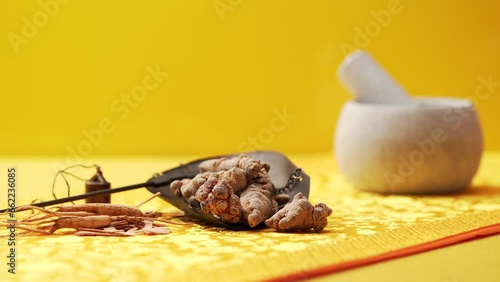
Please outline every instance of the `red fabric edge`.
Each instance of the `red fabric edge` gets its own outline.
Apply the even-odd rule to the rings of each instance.
[[[419,253],[447,246],[461,242],[480,236],[485,236],[500,233],[500,223],[498,224],[490,225],[453,235],[436,240],[413,246],[408,247],[374,256],[327,266],[299,272],[265,280],[270,282],[279,281],[290,281],[306,279],[328,274],[357,267],[363,266],[392,259]]]

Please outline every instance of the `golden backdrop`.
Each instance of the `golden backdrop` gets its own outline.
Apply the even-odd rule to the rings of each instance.
[[[259,1],[235,0],[162,1],[100,1],[42,0],[38,1],[0,1],[0,62],[1,124],[0,155],[65,155],[71,158],[108,154],[215,154],[256,149],[274,149],[289,153],[325,151],[331,150],[335,124],[342,104],[351,97],[338,83],[335,70],[346,53],[358,48],[368,50],[412,95],[440,95],[472,98],[477,106],[484,129],[486,150],[500,150],[500,133],[496,124],[500,102],[500,32],[499,3],[491,0],[451,1],[372,0],[368,1]]]

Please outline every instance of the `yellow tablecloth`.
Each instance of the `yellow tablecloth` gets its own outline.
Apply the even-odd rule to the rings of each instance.
[[[329,219],[329,226],[320,234],[311,233],[291,234],[277,233],[269,229],[254,231],[232,231],[200,225],[188,226],[170,225],[172,232],[166,235],[126,237],[80,237],[72,235],[32,236],[17,236],[16,275],[9,274],[6,267],[8,248],[6,243],[0,244],[0,255],[5,261],[0,272],[0,281],[46,281],[208,281],[213,280],[250,281],[270,279],[317,269],[378,255],[435,240],[500,222],[500,180],[497,175],[500,167],[500,153],[485,153],[480,170],[470,189],[461,194],[446,196],[423,196],[415,197],[392,195],[380,195],[356,191],[344,180],[335,167],[332,154],[324,154],[301,156],[290,156],[291,160],[305,169],[312,179],[310,200],[314,203],[321,201],[332,207],[334,212]],[[140,182],[148,179],[152,174],[170,168],[199,156],[161,158],[157,157],[105,158],[86,160],[87,164],[98,163],[114,187]],[[9,166],[16,166],[18,170],[19,204],[25,204],[36,198],[47,200],[51,199],[50,188],[56,167],[66,163],[61,159],[15,159],[0,159],[0,166],[4,171]],[[149,197],[150,193],[144,189],[111,196],[114,203],[136,204]],[[155,199],[142,207],[146,210],[175,211],[173,207],[159,199]],[[72,181],[72,194],[83,193],[83,184]],[[0,207],[4,207],[7,202],[6,192],[0,194]],[[61,197],[66,193],[65,188],[60,182],[56,190]],[[90,176],[93,172],[81,170],[77,174]]]

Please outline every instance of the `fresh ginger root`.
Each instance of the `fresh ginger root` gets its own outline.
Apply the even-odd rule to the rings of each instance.
[[[195,199],[199,201],[201,209],[205,212],[209,212],[214,215],[220,216],[225,221],[231,223],[237,223],[240,219],[242,210],[240,201],[238,197],[234,192],[230,184],[225,179],[219,180],[214,177],[210,177],[198,190],[195,195]]]
[[[213,172],[229,170],[234,167],[235,168],[239,168],[244,170],[247,177],[247,181],[249,181],[258,176],[258,175],[263,168],[267,171],[269,171],[269,164],[262,163],[258,160],[252,159],[246,155],[242,154],[238,156],[230,159],[224,158],[217,159],[207,160],[201,163],[199,167],[201,172]]]
[[[187,179],[177,180],[173,181],[170,186],[173,193],[178,196],[182,196],[190,203],[194,203],[196,193],[202,185],[206,182],[208,178],[213,177],[219,180],[225,180],[232,188],[234,193],[237,193],[246,188],[247,183],[246,180],[246,174],[244,170],[234,167],[227,171],[209,172],[201,173],[197,175],[192,179],[186,178]]]
[[[331,215],[332,209],[322,203],[313,206],[302,193],[297,193],[291,202],[285,205],[286,206],[271,217],[265,221],[266,225],[275,229],[278,231],[306,231],[312,228],[316,232],[322,231],[327,225],[327,217]]]

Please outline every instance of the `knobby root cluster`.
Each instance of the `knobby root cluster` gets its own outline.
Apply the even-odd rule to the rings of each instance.
[[[314,206],[300,193],[296,195],[292,202],[286,205],[282,210],[278,211],[278,203],[283,204],[289,201],[288,195],[275,195],[275,188],[272,183],[269,175],[270,165],[251,158],[246,155],[240,155],[229,159],[225,158],[208,160],[203,162],[199,165],[200,173],[191,179],[188,178],[171,182],[170,189],[178,196],[183,197],[191,204],[198,204],[204,212],[210,213],[228,223],[238,223],[253,227],[265,222],[268,226],[280,231],[303,231],[313,228],[317,233],[327,226],[327,218],[333,211],[325,205],[321,203]]]

